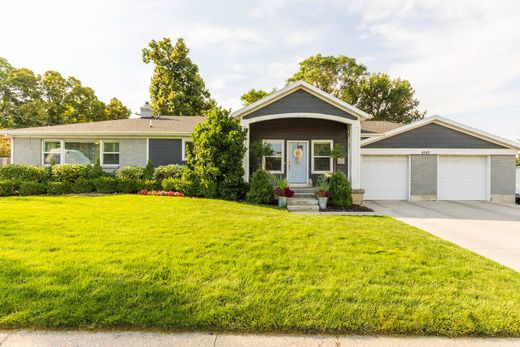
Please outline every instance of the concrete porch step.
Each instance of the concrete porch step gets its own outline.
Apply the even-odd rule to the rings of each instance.
[[[318,205],[318,203],[317,199],[313,197],[311,198],[304,198],[294,197],[288,199],[288,206],[299,205],[305,205],[307,206]]]
[[[309,198],[315,199],[315,196],[314,192],[308,193],[295,192],[294,194],[294,198],[304,198],[311,199]]]
[[[288,211],[293,212],[319,212],[319,206],[317,205],[288,205],[287,207]]]

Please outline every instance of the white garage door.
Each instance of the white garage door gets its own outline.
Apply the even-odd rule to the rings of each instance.
[[[487,200],[487,157],[469,156],[439,156],[438,179],[438,200]]]
[[[361,186],[365,191],[365,200],[408,200],[408,156],[362,156],[361,179]]]

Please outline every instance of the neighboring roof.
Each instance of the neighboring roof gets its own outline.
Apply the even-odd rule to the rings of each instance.
[[[304,81],[297,81],[251,104],[236,111],[231,114],[234,118],[238,120],[242,117],[250,113],[286,96],[298,90],[304,90],[323,100],[344,111],[364,120],[372,118],[372,116],[361,110],[309,84]]]
[[[187,135],[191,133],[197,124],[204,121],[205,117],[162,116],[157,118],[141,118],[114,120],[60,125],[7,130],[5,134],[12,136],[35,135],[83,135],[88,133],[92,134],[109,135],[143,135],[150,134]]]
[[[520,150],[520,142],[511,141],[507,139],[482,131],[440,116],[431,116],[410,124],[399,127],[384,133],[382,136],[368,138],[361,141],[361,146],[363,146],[390,138],[397,135],[425,125],[433,123],[445,126],[447,127],[491,142],[518,150]]]
[[[361,132],[364,134],[381,134],[397,128],[403,126],[403,124],[399,123],[392,122],[386,121],[365,121],[361,123]]]

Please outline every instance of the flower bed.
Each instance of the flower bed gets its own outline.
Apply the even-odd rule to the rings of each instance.
[[[346,207],[328,205],[326,209],[320,211],[324,212],[373,212],[373,210],[365,206],[354,204],[351,205]]]
[[[171,191],[160,191],[150,190],[152,191],[145,190],[141,190],[137,192],[139,195],[143,195],[162,196],[167,196],[182,197],[186,196],[181,192]]]

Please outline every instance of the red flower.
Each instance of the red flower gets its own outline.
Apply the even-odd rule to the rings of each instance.
[[[294,191],[293,191],[289,188],[282,189],[280,188],[276,188],[275,191],[275,195],[281,197],[293,197],[294,195]]]

